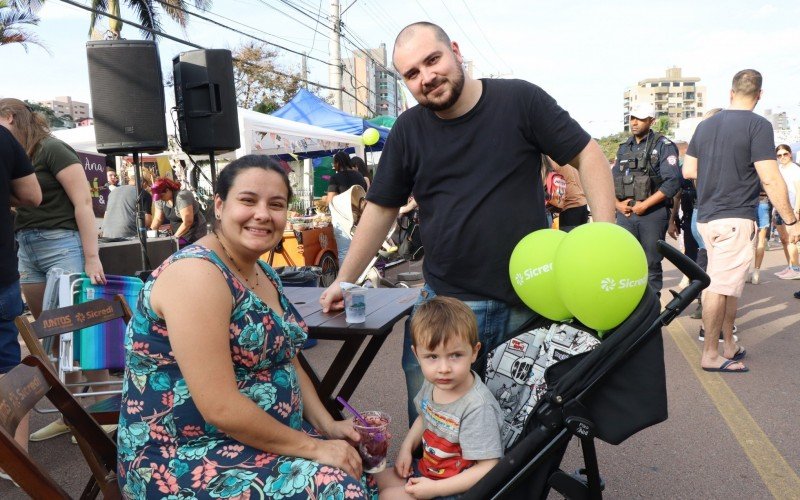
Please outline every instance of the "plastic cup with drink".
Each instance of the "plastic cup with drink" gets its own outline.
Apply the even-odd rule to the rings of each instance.
[[[345,318],[347,323],[364,323],[366,319],[366,288],[361,287],[351,283],[342,282],[340,285],[342,290],[345,307]]]
[[[358,448],[362,461],[364,472],[371,473],[377,473],[383,471],[386,466],[386,460],[390,439],[389,426],[391,419],[387,413],[378,411],[367,411],[360,413],[368,426],[357,418],[353,417],[353,424],[360,437]]]

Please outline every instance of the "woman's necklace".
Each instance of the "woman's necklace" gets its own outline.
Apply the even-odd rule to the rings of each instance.
[[[231,255],[219,237],[215,230],[213,233],[222,248],[224,253],[228,259],[232,262],[234,266],[239,273],[244,279],[248,285],[252,290],[259,286],[259,275],[257,267],[255,273],[255,285],[252,285],[249,280],[245,274]]]

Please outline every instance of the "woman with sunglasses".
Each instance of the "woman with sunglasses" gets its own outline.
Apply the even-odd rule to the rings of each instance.
[[[776,154],[779,167],[782,176],[787,186],[790,203],[792,204],[795,214],[800,214],[800,167],[792,161],[792,152],[790,147],[785,144],[781,144],[776,147]],[[791,242],[783,220],[776,211],[775,218],[775,225],[780,238],[788,265],[784,270],[775,273],[775,275],[782,279],[800,279],[800,264],[798,261],[798,250],[795,242]]]

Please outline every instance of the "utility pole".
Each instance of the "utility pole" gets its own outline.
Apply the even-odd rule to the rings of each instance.
[[[334,88],[333,93],[333,105],[340,110],[343,109],[342,94],[342,73],[341,50],[340,38],[341,34],[340,5],[339,0],[331,0],[329,17],[333,28],[332,34],[329,45],[330,60],[329,73],[329,85]]]
[[[307,61],[307,53],[304,52],[301,61],[301,74],[303,79],[307,81],[302,82],[302,86],[307,89],[308,89],[308,84],[307,82],[308,78]]]
[[[398,76],[393,72],[391,72],[393,82],[394,90],[394,112],[389,115],[395,116],[399,116],[399,110],[400,106],[399,99],[399,85]]]

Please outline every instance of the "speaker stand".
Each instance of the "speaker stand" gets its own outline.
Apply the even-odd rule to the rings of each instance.
[[[145,216],[142,201],[144,190],[142,184],[141,168],[139,154],[138,152],[133,152],[134,173],[137,190],[136,214],[138,233],[138,238],[140,245],[142,271],[150,270],[150,263],[147,250],[147,227],[145,227]]]
[[[210,168],[211,179],[212,187],[211,185],[212,197],[212,205],[213,203],[213,196],[216,190],[216,171],[215,154],[214,150],[209,152]]]

